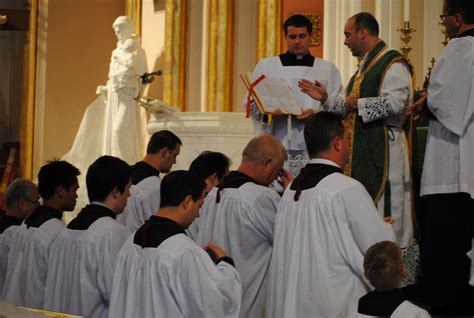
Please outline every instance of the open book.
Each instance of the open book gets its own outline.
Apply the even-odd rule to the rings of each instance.
[[[296,115],[300,115],[302,111],[301,107],[298,103],[298,100],[294,92],[286,79],[277,77],[269,77],[262,75],[254,77],[251,72],[249,72],[240,75],[241,79],[253,98],[257,106],[262,113],[272,113],[277,109],[281,109],[285,114]]]

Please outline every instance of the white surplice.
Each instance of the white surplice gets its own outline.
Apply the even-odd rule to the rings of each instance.
[[[428,107],[438,120],[430,120],[421,185],[421,195],[425,195],[441,193],[455,193],[462,192],[467,193],[474,199],[474,126],[473,122],[474,102],[474,81],[473,77],[474,59],[474,38],[468,36],[451,40],[434,66],[431,74],[428,92]]]
[[[188,233],[199,245],[205,246],[209,241],[223,248],[233,259],[242,280],[243,296],[240,317],[262,317],[265,309],[266,281],[270,259],[272,253],[274,222],[280,197],[274,190],[251,182],[247,182],[238,188],[224,188],[220,194],[220,202],[216,203],[217,188],[215,188],[209,193],[200,211],[200,215],[190,226]]]
[[[390,318],[431,318],[430,314],[425,310],[417,306],[409,301],[406,300],[400,304],[394,312],[390,316]],[[375,318],[378,316],[373,316],[357,313],[350,318]]]
[[[48,274],[46,284],[44,309],[90,317],[107,317],[116,257],[123,244],[131,233],[126,228],[110,217],[102,217],[97,220],[86,230],[74,230],[65,228],[55,239],[50,249],[48,265]]]
[[[130,196],[127,201],[127,204],[123,212],[116,218],[120,223],[124,225],[133,233],[140,227],[154,214],[156,213],[160,205],[160,193],[161,179],[156,176],[151,176],[141,180],[138,184],[130,186]]]
[[[184,234],[178,234],[168,238],[156,248],[144,248],[133,243],[133,235],[129,237],[118,255],[109,310],[109,318],[129,317],[238,317],[241,300],[241,283],[236,268],[222,260],[216,266],[204,250]]]
[[[5,229],[3,233],[0,233],[0,299],[1,297],[1,292],[3,289],[3,287],[7,271],[8,258],[8,254],[10,249],[10,245],[11,237],[18,227],[19,226],[13,225]]]
[[[369,291],[369,283],[364,279],[363,261],[365,252],[371,245],[384,240],[394,241],[394,234],[392,228],[384,222],[376,210],[370,196],[362,185],[357,181],[340,173],[333,173],[320,181],[314,188],[303,190],[298,201],[294,201],[295,191],[287,187],[279,206],[275,223],[274,246],[270,267],[266,317],[345,317],[356,312],[358,299]],[[309,163],[320,163],[337,166],[333,162],[322,159],[312,159]]]
[[[49,249],[55,236],[63,230],[65,226],[60,220],[53,218],[43,223],[39,228],[33,227],[27,228],[25,223],[21,224],[13,234],[11,239],[9,255],[8,258],[7,273],[4,285],[2,297],[7,302],[21,306],[43,309],[44,297],[44,290],[46,282],[47,268]]]
[[[394,221],[393,227],[395,232],[396,241],[404,253],[407,248],[413,245],[412,198],[411,175],[407,139],[403,127],[406,120],[405,110],[412,99],[412,81],[409,67],[403,62],[396,62],[389,66],[382,80],[379,97],[359,98],[357,102],[358,114],[365,124],[375,120],[384,119],[389,129],[389,171],[388,180],[390,184],[391,200],[391,215]],[[344,114],[345,90],[341,89],[338,93],[331,95],[322,107],[323,109]],[[384,196],[382,196],[377,205],[380,214],[384,215]],[[363,59],[359,68],[359,73],[365,64]],[[414,263],[416,260],[407,260]]]

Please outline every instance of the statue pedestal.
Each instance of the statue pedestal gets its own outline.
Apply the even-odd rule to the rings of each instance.
[[[183,144],[180,154],[177,158],[177,162],[171,170],[188,169],[191,162],[203,151],[208,150],[221,152],[228,156],[232,161],[231,169],[235,169],[240,165],[241,159],[241,154],[243,149],[250,139],[254,136],[254,132],[251,119],[245,117],[245,113],[219,112],[177,112],[173,113],[152,113],[147,128],[150,136],[157,131],[165,129],[172,131],[182,140]]]

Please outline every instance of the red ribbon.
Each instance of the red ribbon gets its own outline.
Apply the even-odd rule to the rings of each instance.
[[[265,77],[266,76],[262,74],[253,82],[250,85],[248,89],[247,100],[246,118],[249,118],[250,114],[250,110],[251,96],[253,92],[253,90]]]

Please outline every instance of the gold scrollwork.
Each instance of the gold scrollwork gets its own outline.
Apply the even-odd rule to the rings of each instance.
[[[320,46],[321,42],[321,18],[319,14],[315,13],[308,13],[294,12],[289,15],[290,16],[291,16],[295,14],[299,14],[303,15],[308,18],[311,22],[313,26],[313,30],[311,38],[311,46]]]
[[[7,16],[5,15],[0,15],[0,25],[6,24],[7,20]]]

